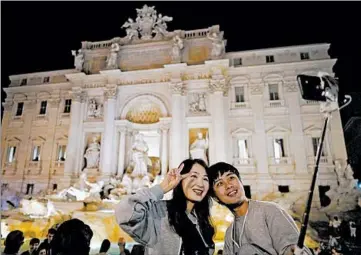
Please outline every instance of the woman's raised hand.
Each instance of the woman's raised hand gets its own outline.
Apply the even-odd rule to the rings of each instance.
[[[163,189],[164,193],[166,193],[173,189],[179,184],[181,180],[189,176],[191,174],[189,173],[181,175],[181,171],[182,171],[184,166],[182,163],[178,169],[173,169],[168,172],[164,179],[160,184],[161,188]]]

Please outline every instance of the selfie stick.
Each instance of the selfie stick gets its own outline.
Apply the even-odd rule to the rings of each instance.
[[[351,103],[351,97],[347,95],[344,97],[349,100],[342,107],[338,108],[338,81],[333,78],[325,73],[318,73],[321,80],[321,88],[324,89],[323,95],[326,97],[326,102],[321,102],[321,112],[325,113],[326,118],[325,119],[321,137],[320,141],[318,145],[316,156],[316,163],[310,189],[309,190],[308,198],[305,210],[303,217],[300,233],[296,248],[294,254],[297,255],[303,255],[304,242],[308,225],[312,202],[314,190],[316,182],[322,150],[327,127],[331,117],[331,113],[335,111],[340,110]],[[322,78],[324,78],[327,82],[328,87],[325,88],[324,82]]]

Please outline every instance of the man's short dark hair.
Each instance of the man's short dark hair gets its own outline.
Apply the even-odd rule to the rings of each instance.
[[[52,234],[55,235],[57,231],[57,230],[53,228],[51,228],[48,230],[48,234]]]
[[[82,221],[78,219],[72,219],[62,223],[59,227],[54,236],[53,240],[51,244],[52,255],[88,255],[90,250],[90,241],[93,236],[93,232],[89,226]]]
[[[218,177],[222,175],[227,172],[231,172],[235,174],[238,178],[240,180],[241,180],[240,175],[238,171],[235,167],[230,164],[223,162],[219,162],[209,167],[208,175],[210,187],[213,189],[213,186]]]
[[[32,238],[29,243],[31,245],[35,244],[36,243],[40,244],[40,240],[37,238]]]

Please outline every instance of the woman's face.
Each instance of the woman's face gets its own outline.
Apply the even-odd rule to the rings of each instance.
[[[203,200],[203,199],[206,195],[209,189],[209,179],[204,167],[196,163],[197,164],[194,164],[190,171],[190,175],[187,177],[182,181],[182,185],[183,191],[187,200],[194,202],[199,202]]]
[[[47,255],[47,253],[46,249],[41,249],[38,254],[41,255]]]

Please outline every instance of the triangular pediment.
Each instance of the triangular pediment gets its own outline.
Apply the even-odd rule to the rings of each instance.
[[[322,129],[314,125],[312,125],[310,126],[305,129],[304,128],[304,133],[309,134],[314,133],[318,133],[322,132]]]
[[[44,142],[46,139],[44,137],[40,136],[35,136],[37,137],[34,137],[33,136],[32,141],[37,142]]]
[[[8,138],[5,140],[8,142],[21,142],[21,139],[17,137],[13,136]]]
[[[252,131],[248,129],[241,127],[239,128],[238,128],[231,132],[233,133],[230,133],[234,136],[235,135],[252,135]]]
[[[266,131],[267,134],[285,133],[289,133],[290,131],[289,129],[279,126],[275,126],[271,128]]]
[[[60,141],[68,141],[68,136],[67,135],[63,135],[61,136],[60,136],[55,140]]]

